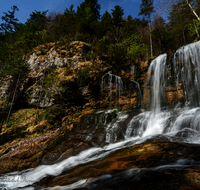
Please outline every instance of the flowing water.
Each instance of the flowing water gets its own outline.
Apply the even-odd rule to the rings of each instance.
[[[101,85],[101,96],[102,96],[104,88],[105,88],[105,85],[107,85],[109,89],[109,99],[110,103],[112,99],[112,91],[115,90],[115,99],[120,98],[121,94],[121,93],[123,90],[123,82],[121,78],[122,77],[120,77],[116,75],[112,74],[112,71],[107,72],[105,75],[102,76]]]
[[[36,168],[26,170],[19,172],[14,172],[0,176],[0,187],[7,189],[35,189],[33,183],[37,182],[49,175],[56,176],[63,172],[73,168],[81,164],[85,164],[106,157],[111,153],[122,148],[142,143],[151,138],[164,139],[168,139],[169,141],[193,143],[200,143],[200,110],[199,106],[200,102],[200,42],[196,42],[196,43],[185,46],[176,51],[172,59],[168,63],[166,54],[161,55],[152,61],[148,71],[146,84],[151,90],[151,111],[144,111],[132,117],[127,125],[123,134],[123,140],[119,142],[117,136],[117,129],[119,128],[119,124],[125,120],[129,115],[126,113],[119,112],[115,122],[108,123],[105,129],[106,139],[107,145],[103,147],[94,147],[83,151],[77,155],[52,165],[41,165]],[[166,89],[171,81],[175,86],[178,94],[181,88],[183,97],[177,104],[174,108],[162,107],[163,103],[166,99]],[[119,97],[123,87],[123,84],[121,78],[109,72],[102,77],[102,89],[104,88],[105,82],[105,77],[108,76],[108,85],[111,93],[113,86],[113,80],[118,93],[117,97]],[[161,166],[151,169],[154,170],[173,167],[187,167],[193,165],[199,165],[200,163],[186,159],[182,159],[173,164]],[[73,189],[85,183],[87,179],[83,179],[71,185],[60,187],[52,187],[46,189]],[[124,177],[139,173],[143,171],[143,169],[134,168],[123,173]],[[112,177],[109,175],[105,175],[97,180],[107,180]],[[106,112],[102,117],[99,122],[106,123]],[[172,68],[169,74],[169,64]],[[95,184],[95,179],[91,183]]]

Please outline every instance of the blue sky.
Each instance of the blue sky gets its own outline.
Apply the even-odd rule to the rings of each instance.
[[[36,10],[37,11],[43,11],[47,10],[51,11],[62,12],[72,4],[74,4],[74,8],[76,9],[78,5],[79,5],[85,0],[0,0],[0,18],[4,15],[3,14],[3,12],[8,12],[8,10],[10,11],[12,6],[15,5],[19,8],[19,12],[18,10],[15,15],[19,20],[19,21],[23,23],[26,22],[27,18],[29,18],[30,13]],[[111,9],[114,9],[114,6],[117,5],[121,6],[124,10],[124,16],[126,16],[131,15],[131,16],[139,18],[138,16],[140,4],[141,4],[141,0],[98,0],[98,2],[101,6],[101,10],[100,12],[102,16],[105,11],[111,12]],[[1,23],[1,19],[0,19],[0,23]]]

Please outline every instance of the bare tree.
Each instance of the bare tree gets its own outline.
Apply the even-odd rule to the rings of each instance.
[[[156,0],[155,3],[156,1],[156,9],[157,7],[156,11],[161,13],[162,14],[167,14],[168,16],[168,14],[172,8],[172,6],[180,2],[181,0]],[[185,1],[194,15],[197,19],[198,20],[200,20],[200,18],[194,9],[191,4],[188,0],[182,0],[183,1]]]

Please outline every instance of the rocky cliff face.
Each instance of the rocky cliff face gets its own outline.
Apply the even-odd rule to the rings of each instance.
[[[109,142],[119,141],[124,139],[124,126],[128,124],[133,115],[142,108],[149,108],[151,103],[150,96],[152,92],[152,86],[146,83],[148,68],[151,60],[137,62],[133,65],[128,64],[118,68],[113,68],[97,58],[92,60],[88,55],[91,50],[90,44],[76,41],[60,47],[53,43],[46,44],[35,48],[31,54],[26,57],[30,70],[29,75],[25,78],[21,79],[15,99],[15,111],[11,117],[11,121],[7,126],[3,126],[2,134],[0,134],[0,156],[0,172],[2,173],[34,167],[40,164],[52,164],[59,159],[61,160],[71,155],[75,155],[82,150],[94,146],[102,146]],[[169,84],[165,86],[167,103],[172,104],[178,102],[183,96],[183,92],[181,84]],[[105,112],[99,114],[94,111],[100,109],[114,108],[117,107],[124,110],[132,110],[131,115],[118,123],[120,127],[115,129],[114,124],[116,117],[116,112],[108,113],[105,117]],[[13,79],[9,77],[2,82],[0,98],[2,103],[5,102],[7,94],[12,85]],[[115,130],[118,135],[114,137],[105,136],[109,130]],[[36,107],[39,106],[39,118],[36,125],[35,121]],[[110,122],[110,129],[106,126]],[[16,111],[19,107],[21,110]]]
[[[135,107],[142,101],[139,96],[138,86],[129,80],[140,76],[134,74],[130,69],[130,65],[125,66],[123,69],[120,68],[112,73],[112,80],[110,81],[110,75],[105,76],[104,85],[104,89],[102,86],[102,76],[113,69],[97,58],[91,61],[86,55],[92,50],[89,44],[82,42],[72,42],[61,47],[57,47],[54,43],[45,44],[34,49],[32,53],[26,57],[29,67],[29,72],[26,78],[21,78],[15,98],[14,112],[11,116],[10,122],[3,126],[0,136],[1,156],[1,172],[24,169],[33,166],[30,162],[35,162],[34,167],[41,162],[47,162],[42,160],[45,155],[51,159],[54,154],[46,155],[47,149],[44,147],[54,147],[50,142],[58,138],[50,134],[59,128],[65,131],[65,133],[71,133],[72,129],[76,131],[77,123],[81,122],[80,118],[98,109],[106,109],[109,107],[119,107],[125,110]],[[11,92],[11,88],[13,83],[14,78],[8,77],[1,84],[1,97],[2,105],[7,99],[7,94]],[[88,134],[88,130],[91,130],[91,138],[96,138],[98,129],[83,129],[78,136],[74,134],[69,138],[72,145],[73,139],[80,139],[76,142],[86,141]],[[121,82],[123,83],[120,96],[118,95],[119,91],[116,77],[120,78]],[[39,104],[39,118],[36,125],[35,120],[36,109]],[[105,133],[98,142],[93,143],[101,144],[105,142]],[[82,147],[88,147],[92,145],[87,139],[87,143]],[[142,72],[143,74],[147,70],[148,63]],[[27,157],[25,152],[32,148]],[[47,133],[50,135],[39,138],[42,135]],[[24,152],[21,156],[18,150]],[[111,83],[113,83],[112,90],[110,90]],[[21,167],[18,167],[19,163],[23,163]],[[38,148],[39,146],[43,147],[40,151]],[[100,129],[105,131],[105,126]],[[55,159],[60,154],[56,153]],[[67,147],[72,151],[73,147]],[[14,155],[18,155],[16,160]],[[141,70],[138,66],[137,71]],[[27,141],[23,139],[31,139]]]

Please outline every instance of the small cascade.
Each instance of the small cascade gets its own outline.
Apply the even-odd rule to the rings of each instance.
[[[119,99],[123,90],[123,82],[121,78],[122,77],[120,77],[116,75],[112,74],[112,71],[107,72],[105,75],[102,76],[101,85],[101,97],[103,97],[103,91],[105,90],[106,86],[107,85],[109,89],[108,88],[109,92],[109,102],[111,106],[112,96],[113,92],[115,92],[115,96],[116,100],[117,98]]]
[[[141,107],[143,108],[142,95],[141,91],[140,84],[134,80],[133,81],[134,77],[135,67],[133,64],[130,68],[132,73],[132,78],[131,82],[135,83],[138,89],[138,93],[139,91],[138,95],[140,99],[141,103]]]
[[[133,80],[130,81],[134,83],[137,85],[139,94],[138,93],[141,103],[141,107],[143,108],[142,95],[140,87],[140,84],[137,82]]]
[[[132,77],[133,78],[134,78],[135,66],[134,65],[130,66],[130,67],[132,74],[131,73]]]
[[[119,139],[116,138],[118,138],[119,128],[119,123],[125,120],[128,116],[129,115],[125,114],[118,112],[118,116],[116,121],[114,123],[112,122],[107,125],[106,132],[106,142],[109,143],[115,142]]]
[[[127,126],[126,132],[125,134],[125,138],[127,139],[131,137],[142,136],[143,134],[146,129],[148,122],[148,121],[150,117],[150,112],[144,112],[140,114],[139,114],[132,118],[128,125]]]
[[[200,42],[196,42],[182,47],[177,50],[174,55],[172,59],[174,70],[175,81],[177,85],[177,91],[179,86],[180,86],[184,93],[184,102],[189,103],[194,106],[199,106],[200,104]]]
[[[87,141],[91,141],[95,134],[95,133],[98,129],[103,127],[104,128],[107,130],[107,126],[110,125],[110,124],[113,120],[117,118],[117,116],[118,110],[116,109],[110,109],[112,110],[102,111],[96,112],[96,113],[90,116],[88,125],[93,125],[93,130],[89,131],[85,140]]]

